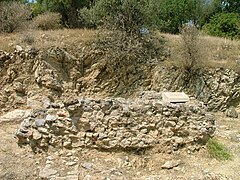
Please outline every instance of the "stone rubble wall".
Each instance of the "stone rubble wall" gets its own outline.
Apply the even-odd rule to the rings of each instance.
[[[16,134],[20,145],[27,144],[31,146],[35,151],[40,150],[47,150],[50,146],[53,148],[65,148],[69,149],[76,148],[87,148],[127,150],[128,149],[143,149],[161,145],[161,151],[174,151],[180,148],[185,148],[191,151],[198,150],[213,134],[215,130],[215,116],[206,112],[206,108],[201,102],[193,101],[183,104],[164,104],[160,99],[160,93],[151,92],[152,96],[147,95],[143,93],[142,98],[130,99],[116,98],[100,99],[82,98],[69,100],[63,103],[52,103],[47,109],[33,110],[31,116],[23,120]]]

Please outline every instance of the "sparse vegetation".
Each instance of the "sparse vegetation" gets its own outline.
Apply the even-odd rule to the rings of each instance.
[[[107,59],[112,61],[116,61],[120,63],[129,63],[134,60],[137,61],[145,61],[161,57],[163,54],[165,40],[161,37],[157,36],[153,34],[146,36],[142,37],[136,36],[130,36],[129,37],[127,33],[121,33],[117,31],[115,32],[106,32],[102,34],[101,33],[96,41],[94,42],[97,44],[93,46],[95,46],[100,50],[107,51],[109,52],[105,55],[111,55],[112,57]]]
[[[232,155],[230,153],[223,144],[220,143],[217,139],[213,138],[211,140],[210,138],[207,144],[208,151],[211,157],[215,158],[219,160],[227,160],[231,159]]]
[[[8,2],[7,1],[4,1],[0,2],[0,32],[11,33],[16,31],[25,30],[27,26],[27,22],[31,16],[31,12],[30,7],[26,5],[19,2],[12,1]]]

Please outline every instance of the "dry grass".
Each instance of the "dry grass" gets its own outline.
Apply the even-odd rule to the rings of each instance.
[[[200,49],[201,47],[204,54],[203,58],[204,56],[203,62],[205,67],[208,68],[216,67],[223,68],[228,68],[236,70],[240,73],[240,40],[232,40],[224,38],[215,37],[202,35],[200,39],[201,40]],[[181,56],[181,37],[178,35],[166,34],[162,34],[160,33],[158,34],[166,38],[168,42],[168,44],[171,50],[171,56],[167,62],[168,65],[174,65],[178,64],[182,57]]]
[[[85,42],[90,41],[96,38],[97,32],[98,31],[86,29],[61,29],[57,30],[51,31],[32,30],[25,32],[20,33],[4,34],[0,34],[0,49],[10,52],[14,51],[15,45],[20,45],[24,48],[27,46],[31,46],[35,47],[39,49],[46,49],[52,46],[57,46],[68,49],[68,51],[72,52],[73,54],[80,53],[83,47]],[[204,52],[204,57],[203,61],[206,68],[216,67],[227,68],[231,68],[240,72],[240,40],[233,40],[215,37],[206,36],[202,35],[201,38],[201,44],[202,52]],[[159,37],[160,36],[166,37],[167,43],[171,50],[171,56],[166,63],[171,65],[174,64],[176,65],[181,59],[181,38],[179,35],[165,34],[159,33]]]
[[[57,46],[62,48],[66,48],[71,52],[75,52],[80,48],[82,48],[83,44],[86,42],[94,39],[97,33],[93,30],[81,29],[61,29],[57,30],[53,30],[55,31],[49,30],[50,31],[35,30],[31,30],[26,32],[7,34],[0,34],[0,49],[3,50],[10,52],[13,52],[14,50],[15,45],[19,45],[25,48],[29,46],[35,47],[39,49],[46,49],[52,46]]]

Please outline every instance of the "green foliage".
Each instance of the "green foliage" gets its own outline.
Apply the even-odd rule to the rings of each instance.
[[[32,11],[31,13],[30,7],[26,5],[19,2],[9,1],[11,2],[4,1],[2,2],[0,2],[0,32],[5,32],[9,33],[20,30],[24,28],[25,28],[27,20],[30,18]]]
[[[222,4],[224,5],[223,10],[224,12],[231,13],[240,13],[240,1],[238,0],[221,0],[221,4]]]
[[[81,27],[82,25],[81,21],[79,21],[78,16],[78,10],[84,7],[88,7],[90,4],[90,0],[38,0],[36,4],[33,4],[34,12],[35,15],[37,15],[41,13],[49,11],[52,12],[57,12],[61,14],[62,18],[62,20],[66,26],[75,28],[76,27]]]
[[[224,144],[223,146],[220,142],[219,143],[217,139],[212,138],[211,140],[210,138],[207,144],[208,151],[210,155],[214,158],[218,159],[219,160],[227,160],[231,159],[231,155],[224,146]]]
[[[33,21],[31,25],[32,25],[32,28],[44,30],[50,30],[59,29],[61,26],[61,15],[59,13],[47,12],[42,14],[41,14],[37,16],[33,19]]]
[[[232,38],[239,38],[240,36],[240,15],[236,13],[221,13],[212,17],[209,23],[204,26],[203,29],[209,34],[215,36],[227,37]]]
[[[156,1],[152,0],[147,1],[145,0],[100,0],[90,9],[85,8],[80,11],[80,17],[84,20],[86,24],[90,25],[94,25],[101,26],[108,29],[114,30],[118,30],[123,31],[129,34],[135,33],[139,32],[139,29],[145,27],[150,28],[156,25],[157,17],[155,5]]]
[[[198,24],[201,17],[203,13],[206,0],[170,0],[172,1],[167,0],[163,0],[159,2],[159,10],[160,8],[159,15],[158,14],[159,18],[160,19],[164,22],[162,27],[160,24],[159,28],[161,31],[171,33],[179,33],[182,26],[185,24],[190,22],[196,25]]]
[[[213,0],[204,5],[204,10],[199,23],[200,27],[201,27],[210,22],[211,18],[216,15],[220,13],[240,13],[240,1],[238,0]]]

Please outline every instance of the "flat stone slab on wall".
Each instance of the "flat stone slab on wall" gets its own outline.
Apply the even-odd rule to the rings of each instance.
[[[110,149],[116,149],[120,150],[129,149],[137,149],[150,148],[160,144],[163,150],[167,149],[173,151],[182,148],[187,148],[193,150],[198,148],[204,144],[213,134],[215,130],[215,117],[205,111],[205,107],[200,102],[190,102],[183,104],[167,104],[158,99],[146,98],[127,99],[119,98],[100,99],[82,98],[74,99],[64,102],[58,106],[55,102],[47,109],[34,110],[32,116],[23,120],[16,135],[19,140],[19,144],[29,144],[35,150],[48,149],[49,146],[56,148],[85,148]]]
[[[163,92],[162,95],[162,101],[168,103],[185,103],[189,101],[190,100],[188,96],[183,92]]]

